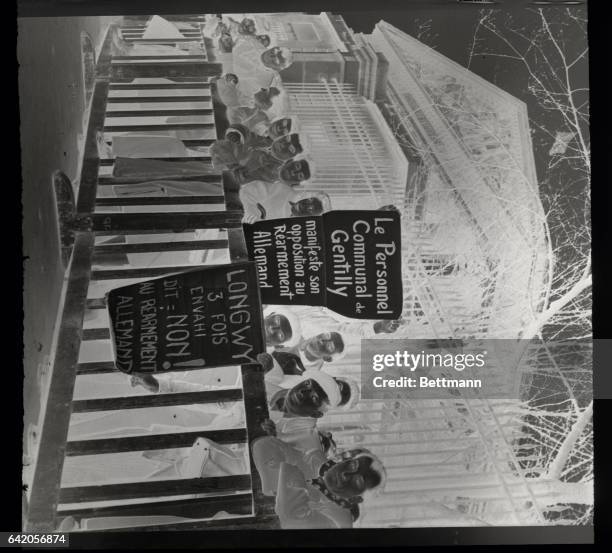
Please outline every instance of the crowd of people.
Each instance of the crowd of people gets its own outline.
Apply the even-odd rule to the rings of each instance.
[[[275,510],[283,528],[351,528],[360,515],[360,506],[367,497],[383,489],[386,477],[384,466],[375,454],[365,449],[338,450],[331,433],[318,429],[317,422],[331,409],[353,410],[360,400],[360,390],[357,382],[346,376],[332,376],[326,369],[343,358],[351,331],[355,337],[367,333],[393,332],[394,325],[381,326],[360,321],[334,321],[322,312],[320,321],[327,320],[330,330],[322,332],[325,327],[304,325],[300,306],[267,306],[264,310],[264,331],[267,352],[259,354],[258,360],[263,368],[269,417],[262,425],[263,435],[250,443],[252,459],[261,478],[263,494],[275,497]],[[200,436],[191,448],[182,452],[176,451],[143,452],[152,460],[158,460],[161,468],[155,472],[154,477],[190,478],[223,476],[248,472],[248,464],[241,452]],[[177,407],[167,413],[168,421],[161,426],[156,423],[154,431],[179,432],[198,427],[227,427],[240,422],[244,415],[241,403],[201,404]],[[155,375],[136,372],[129,377],[132,386],[144,388],[148,393],[161,394],[193,392],[216,388],[214,374],[209,385],[191,381],[189,372]],[[145,412],[140,419],[130,418],[130,428],[121,428],[121,412],[116,412],[115,419],[103,421],[110,427],[97,436],[86,434],[100,427],[93,418],[84,420],[72,430],[75,438],[116,437],[150,432]],[[69,530],[127,526],[152,523],[147,517],[125,516],[75,520],[72,516],[62,522],[62,529]],[[180,516],[155,517],[159,523],[180,522]],[[217,374],[219,369],[210,369],[206,372]]]
[[[212,164],[197,160],[169,161],[153,158],[168,157],[193,157],[201,155],[201,151],[186,147],[183,140],[197,139],[197,129],[178,129],[169,137],[162,131],[117,135],[109,144],[101,132],[98,136],[98,150],[101,157],[115,159],[112,176],[143,181],[113,187],[115,195],[210,195],[219,193],[218,186],[212,183],[197,183],[183,178],[228,171],[240,187],[240,196],[244,209],[244,222],[251,223],[264,219],[321,214],[331,209],[331,200],[324,191],[307,191],[295,188],[313,178],[315,169],[312,159],[308,157],[307,139],[299,134],[299,121],[292,114],[279,72],[293,64],[293,56],[289,49],[274,45],[270,35],[259,32],[253,19],[246,17],[239,22],[229,16],[209,15],[201,30],[215,45],[215,59],[223,63],[224,73],[213,80],[215,101],[225,106],[226,116],[230,124],[223,137],[215,141],[209,149]],[[132,43],[123,39],[117,30],[112,41],[114,55],[124,56],[198,54],[205,55],[202,45],[196,42],[178,42],[174,45]],[[147,25],[147,32],[171,39],[173,33],[180,33],[175,25],[156,15]],[[166,118],[167,123],[188,122],[184,116]]]
[[[353,410],[360,398],[359,385],[353,379],[346,377],[334,377],[325,370],[326,366],[342,358],[346,351],[346,335],[336,330],[321,332],[325,327],[302,327],[299,312],[294,307],[273,307],[266,308],[264,322],[267,350],[257,358],[264,369],[270,419],[263,424],[267,436],[256,439],[251,445],[253,460],[261,477],[263,494],[276,495],[276,510],[283,528],[350,528],[359,517],[359,506],[367,495],[375,493],[385,487],[385,470],[380,460],[371,452],[365,449],[338,450],[331,434],[318,429],[317,422],[330,409]],[[362,324],[337,322],[330,328],[340,328],[345,332],[351,330],[350,326]]]
[[[213,166],[218,169],[229,171],[240,186],[240,196],[244,209],[244,222],[251,223],[264,219],[321,214],[331,209],[330,197],[323,191],[298,191],[295,187],[311,179],[314,173],[313,161],[308,158],[305,137],[299,135],[299,123],[296,117],[291,116],[288,102],[279,73],[292,64],[292,52],[286,48],[273,45],[270,35],[258,33],[254,19],[245,18],[238,22],[229,17],[216,17],[211,24],[213,36],[218,37],[218,49],[228,56],[223,58],[225,68],[232,68],[216,80],[216,93],[220,102],[225,105],[227,117],[230,124],[223,139],[217,140],[211,148]]]
[[[300,308],[285,306],[267,306],[264,310],[264,331],[267,351],[257,357],[263,368],[269,417],[261,426],[267,435],[256,439],[251,444],[252,457],[262,480],[263,494],[276,496],[276,511],[284,528],[350,528],[359,516],[359,505],[366,496],[382,489],[385,481],[385,470],[379,459],[366,449],[339,451],[331,434],[318,428],[317,421],[332,409],[353,410],[360,399],[359,383],[348,377],[334,377],[324,369],[345,355],[347,333],[392,332],[395,326],[366,328],[369,323],[357,322],[327,321],[335,330],[320,332],[321,328],[301,326]],[[197,387],[176,375],[155,376],[148,374],[133,374],[131,378],[133,386],[142,386],[152,393],[189,392]],[[203,415],[210,416],[210,406],[203,407]],[[215,450],[216,444],[207,441],[209,448]],[[221,408],[218,417],[226,416]],[[228,466],[238,465],[236,460]]]

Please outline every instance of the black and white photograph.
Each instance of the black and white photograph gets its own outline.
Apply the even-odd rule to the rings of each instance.
[[[99,15],[19,17],[17,43],[23,215],[23,531],[49,533],[360,529],[593,526],[593,368],[588,20],[586,3],[521,2],[514,6],[407,3],[405,8],[315,11],[305,2],[277,12],[231,10],[217,13],[203,2],[200,13],[170,13],[172,7]]]

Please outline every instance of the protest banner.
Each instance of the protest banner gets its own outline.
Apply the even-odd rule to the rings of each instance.
[[[279,219],[264,221],[251,225],[244,225],[244,233],[250,258],[256,262],[260,289],[264,303],[274,304],[315,305],[322,305],[325,299],[323,222],[321,217],[311,216]]]
[[[403,295],[401,267],[401,230],[399,213],[392,211],[339,210],[325,213],[321,216],[297,217],[266,220],[244,225],[245,238],[250,259],[256,263],[262,300],[264,304],[325,306],[344,316],[363,319],[396,319],[401,315]]]
[[[142,372],[155,373],[256,362],[256,355],[265,350],[261,304],[258,291],[255,266],[251,261],[212,266],[150,280],[111,290],[106,296],[111,323],[111,331],[116,367],[125,373]]]

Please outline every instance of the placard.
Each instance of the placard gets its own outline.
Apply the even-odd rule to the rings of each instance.
[[[258,291],[255,265],[250,261],[203,268],[150,280],[112,290],[106,295],[111,324],[111,332],[116,366],[120,371],[128,373],[138,372],[157,373],[256,362],[256,356],[265,350],[261,304]]]
[[[265,220],[252,225],[244,225],[244,232],[250,258],[256,262],[262,301],[267,304],[323,305],[325,298],[325,288],[323,222],[322,218],[313,216]]]
[[[401,316],[403,296],[401,261],[401,237],[400,214],[394,211],[364,210],[337,210],[318,216],[272,219],[244,225],[245,238],[250,259],[256,263],[262,301],[264,304],[325,306],[347,317],[363,319],[397,319]]]
[[[396,319],[400,317],[403,305],[403,293],[401,263],[401,237],[400,214],[394,211],[345,211],[339,210],[323,214],[325,232],[326,272],[326,307],[347,317],[371,319]]]

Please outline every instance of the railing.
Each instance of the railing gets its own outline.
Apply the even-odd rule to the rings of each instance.
[[[92,378],[120,378],[110,357],[92,355],[92,345],[107,344],[110,337],[103,290],[211,262],[211,258],[225,257],[227,261],[245,259],[246,252],[241,229],[242,213],[236,191],[224,176],[209,165],[202,175],[176,180],[206,188],[206,194],[148,196],[108,194],[148,179],[112,177],[113,156],[100,160],[98,142],[129,133],[152,133],[184,137],[185,146],[200,150],[187,157],[160,158],[181,162],[210,162],[207,146],[224,131],[228,123],[212,99],[210,77],[221,74],[221,65],[201,59],[160,60],[158,54],[130,59],[112,57],[110,31],[98,62],[74,222],[75,238],[68,272],[66,296],[35,470],[28,500],[25,528],[30,531],[54,531],[64,517],[71,516],[78,520],[111,517],[106,529],[117,528],[111,519],[131,517],[131,528],[193,529],[246,527],[269,528],[278,525],[271,503],[263,498],[256,470],[250,461],[244,474],[206,477],[151,479],[143,475],[65,485],[65,461],[96,456],[101,460],[128,453],[191,447],[200,436],[221,444],[244,444],[248,452],[248,442],[261,433],[260,422],[268,416],[262,373],[256,364],[234,368],[240,376],[232,387],[195,392],[138,395],[132,392],[84,398],[80,391],[82,382]],[[126,427],[137,410],[212,404],[241,404],[245,422],[241,426],[221,429],[187,429],[183,432],[141,433],[91,439],[70,439],[71,423],[84,415],[124,416]],[[155,264],[155,256],[182,255],[189,251],[188,264]],[[115,260],[135,255],[145,256],[145,262],[128,268]],[[165,118],[174,115],[208,120],[189,124],[168,122]],[[139,41],[140,27],[122,28],[124,39]],[[201,39],[201,34],[182,31],[187,39]],[[158,82],[131,82],[142,77],[155,78]],[[114,237],[102,244],[104,235]],[[212,517],[222,512],[225,518]]]

